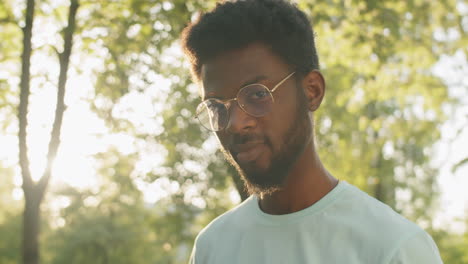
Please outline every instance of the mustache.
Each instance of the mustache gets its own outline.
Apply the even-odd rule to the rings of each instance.
[[[248,133],[250,134],[236,134],[232,135],[232,137],[228,145],[227,144],[227,149],[232,153],[236,153],[239,148],[239,146],[246,145],[254,143],[262,143],[271,146],[269,139],[264,135],[260,134]]]
[[[258,134],[235,134],[232,139],[231,142],[230,146],[234,145],[245,144],[251,142],[262,142],[266,140],[266,137],[262,135]]]

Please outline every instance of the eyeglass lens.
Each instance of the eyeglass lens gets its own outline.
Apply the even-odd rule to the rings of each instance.
[[[237,101],[240,107],[247,113],[255,117],[260,117],[266,115],[271,109],[273,102],[273,98],[271,93],[266,86],[258,84],[253,84],[245,87],[240,90],[237,97]],[[214,131],[219,131],[225,128],[229,122],[229,112],[225,103],[216,99],[209,99],[200,104],[197,110],[197,117],[202,125],[209,130]]]

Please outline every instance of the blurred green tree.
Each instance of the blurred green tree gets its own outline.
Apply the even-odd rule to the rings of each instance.
[[[0,263],[10,264],[19,263],[21,259],[20,254],[20,238],[19,234],[21,233],[21,203],[13,199],[12,194],[14,190],[13,177],[14,173],[13,169],[6,166],[0,160],[0,175],[2,175],[2,180],[0,184],[0,232],[1,236],[0,241]]]
[[[430,146],[439,139],[438,128],[446,119],[441,107],[455,101],[448,97],[448,89],[430,70],[442,54],[456,52],[466,40],[466,28],[458,27],[460,40],[452,41],[439,35],[459,25],[462,14],[457,13],[455,3],[444,1],[437,2],[411,1],[401,2],[397,1],[377,3],[377,1],[334,1],[321,5],[304,1],[300,3],[311,15],[316,32],[318,49],[322,60],[322,69],[328,84],[326,99],[317,116],[317,137],[322,158],[334,174],[357,185],[377,198],[395,208],[411,219],[430,225],[430,219],[434,212],[433,201],[437,196],[436,169],[431,167],[429,161],[433,154]]]
[[[468,232],[462,233],[464,234],[450,232],[446,230],[435,230],[432,234],[433,238],[437,241],[437,244],[444,262],[445,263],[461,264],[468,263],[468,256],[466,252],[466,248],[468,247]]]
[[[24,13],[24,21],[19,22],[15,20],[13,13],[13,5],[10,1],[2,4],[0,7],[1,22],[6,24],[6,36],[19,30],[11,28],[11,24],[15,24],[22,29],[23,37],[21,59],[21,65],[19,106],[17,115],[19,122],[18,140],[19,142],[19,164],[21,169],[22,181],[22,186],[24,194],[24,204],[22,234],[22,259],[23,263],[32,264],[39,263],[39,236],[41,219],[40,208],[51,173],[52,164],[55,158],[60,141],[60,137],[61,125],[65,108],[64,101],[64,97],[66,81],[75,23],[75,18],[78,5],[78,0],[71,0],[67,26],[63,29],[63,52],[57,52],[60,66],[60,73],[58,77],[57,94],[57,104],[53,126],[49,145],[48,149],[46,169],[38,183],[34,181],[31,175],[27,142],[28,109],[31,77],[30,68],[31,63],[33,26],[34,22],[35,4],[35,0],[28,0],[26,3],[26,9]],[[11,55],[17,51],[14,46],[19,44],[11,41],[18,40],[14,36],[11,40],[7,40],[1,49],[6,51],[1,60],[9,61]],[[6,98],[7,91],[2,97]],[[8,103],[2,103],[3,105],[8,106]],[[5,81],[0,83],[5,86]]]
[[[135,156],[122,157],[114,148],[104,154],[98,154],[96,158],[99,162],[100,166],[98,173],[102,183],[94,190],[80,191],[67,187],[56,190],[55,195],[70,201],[70,205],[61,210],[58,219],[60,224],[48,236],[45,250],[50,258],[47,263],[156,263],[159,255],[154,246],[155,232],[149,223],[152,213],[144,208],[141,192],[137,189],[130,176],[135,163]]]

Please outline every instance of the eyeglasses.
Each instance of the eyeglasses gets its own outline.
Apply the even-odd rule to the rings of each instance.
[[[296,72],[292,72],[271,89],[262,84],[252,84],[242,87],[235,98],[224,101],[214,98],[212,98],[205,100],[198,105],[196,117],[198,119],[202,126],[211,131],[216,132],[225,129],[229,123],[230,118],[229,109],[232,101],[236,101],[242,110],[246,113],[254,117],[262,117],[269,113],[272,109],[274,101],[273,92],[282,84],[292,76]]]

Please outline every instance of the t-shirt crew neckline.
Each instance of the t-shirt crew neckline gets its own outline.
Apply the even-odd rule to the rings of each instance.
[[[302,210],[293,213],[281,215],[276,215],[268,214],[264,212],[260,209],[258,197],[256,196],[251,196],[251,206],[253,213],[260,222],[265,224],[272,225],[278,225],[291,224],[303,218],[303,217],[318,213],[327,207],[335,201],[345,189],[349,188],[350,185],[346,182],[341,179],[336,186],[328,193],[318,201],[312,205]]]

